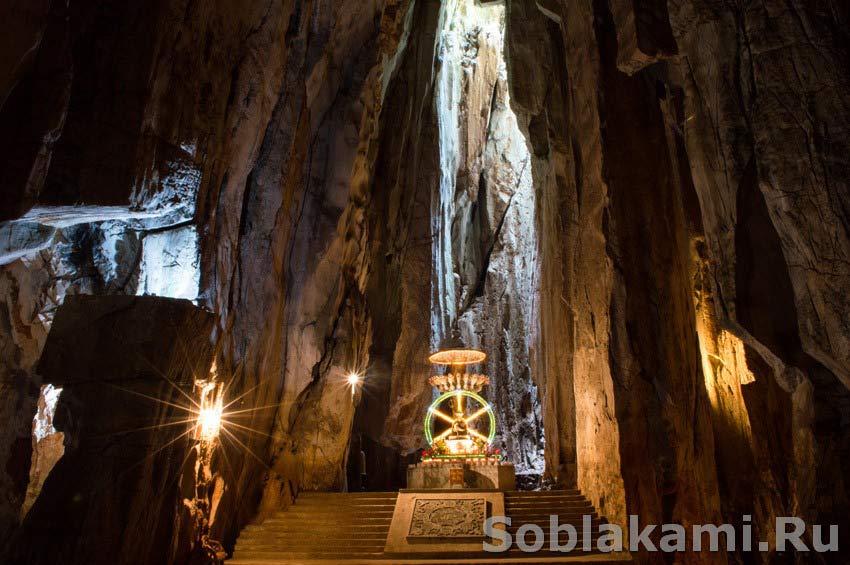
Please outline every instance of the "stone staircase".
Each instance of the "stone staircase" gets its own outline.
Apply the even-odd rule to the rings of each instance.
[[[234,564],[293,564],[312,561],[338,562],[345,560],[381,559],[398,493],[327,493],[305,492],[300,494],[295,504],[259,525],[249,525],[242,532],[237,541],[233,559],[227,562]]]
[[[560,524],[573,523],[581,537],[582,517],[586,514],[592,515],[594,533],[603,521],[597,515],[591,503],[576,490],[516,492],[505,493],[505,510],[512,523],[508,530],[514,538],[523,524],[538,524],[545,533],[544,547],[537,553],[525,553],[516,547],[504,553],[482,553],[461,558],[447,556],[409,559],[385,556],[383,552],[398,493],[321,493],[307,492],[300,494],[295,504],[260,524],[246,527],[238,538],[233,558],[226,563],[231,565],[364,564],[373,563],[394,564],[565,563],[630,563],[628,554],[603,554],[582,552],[581,539],[574,553],[554,553],[549,550],[549,515],[558,514]],[[526,541],[530,544],[534,543],[534,534],[529,534]],[[594,550],[597,532],[592,537]],[[561,544],[567,539],[561,536]]]
[[[531,524],[539,526],[544,532],[543,547],[533,554],[539,557],[562,557],[566,554],[559,552],[550,552],[550,515],[558,515],[558,525],[569,524],[574,526],[578,535],[576,549],[569,554],[573,556],[599,553],[596,549],[596,541],[599,536],[598,527],[604,520],[600,518],[591,502],[577,490],[553,490],[551,491],[514,491],[505,493],[505,513],[511,520],[511,524],[507,529],[514,539],[514,548],[504,553],[513,557],[533,555],[524,552],[516,547],[517,534],[523,526]],[[582,522],[585,515],[591,516],[591,552],[583,551]],[[534,533],[527,533],[525,539],[527,544],[532,545],[535,541]],[[564,533],[558,536],[557,543],[567,544],[567,535]]]

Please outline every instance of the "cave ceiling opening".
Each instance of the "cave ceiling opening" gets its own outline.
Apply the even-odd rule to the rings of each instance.
[[[433,264],[431,310],[431,350],[438,349],[442,341],[458,332],[464,343],[489,353],[482,365],[493,380],[488,395],[499,418],[497,441],[521,474],[543,474],[543,431],[540,400],[530,361],[535,342],[537,263],[536,204],[530,150],[517,116],[511,108],[509,76],[506,61],[505,4],[484,4],[471,0],[445,3],[439,31],[435,101],[439,131],[440,182],[432,197]]]

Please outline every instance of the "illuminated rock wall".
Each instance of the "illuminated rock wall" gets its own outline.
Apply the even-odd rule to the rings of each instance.
[[[13,0],[0,7],[8,39],[0,63],[0,175],[3,224],[0,279],[3,431],[0,435],[0,531],[15,529],[27,487],[40,380],[34,370],[56,305],[68,294],[194,293],[216,317],[217,366],[245,414],[243,432],[215,465],[213,535],[230,544],[243,524],[287,503],[300,488],[344,488],[351,444],[364,447],[373,488],[397,487],[410,453],[422,445],[420,422],[429,398],[427,352],[457,321],[468,340],[491,352],[492,400],[502,413],[503,441],[524,470],[539,471],[541,446],[547,480],[580,487],[612,522],[638,512],[644,521],[715,522],[751,511],[762,531],[769,516],[793,513],[836,523],[847,518],[848,391],[847,234],[848,12],[841,2],[768,1],[745,8],[707,0],[514,0],[466,9],[458,2],[414,1],[225,3],[162,0],[149,5],[104,0],[71,4]],[[365,388],[353,402],[342,378],[352,369],[365,372]],[[141,531],[175,520],[167,513],[147,516]],[[39,212],[47,205],[70,207],[60,219]],[[504,11],[505,29],[497,32],[493,15]]]
[[[432,199],[433,262],[431,343],[434,348],[457,329],[467,345],[483,349],[489,356],[482,370],[491,377],[492,386],[486,392],[499,417],[497,443],[521,473],[543,473],[543,434],[538,391],[530,365],[537,315],[534,307],[537,278],[536,202],[531,159],[527,142],[512,111],[504,52],[504,6],[483,6],[466,0],[445,3],[438,47],[440,62],[435,100],[440,132],[440,184]]]
[[[771,539],[772,517],[793,514],[843,524],[848,475],[835,458],[847,452],[848,392],[842,366],[843,325],[836,322],[848,281],[840,265],[848,247],[844,219],[846,175],[836,164],[848,116],[845,97],[837,92],[847,81],[847,8],[803,3],[761,3],[757,10],[726,9],[712,2],[546,2],[537,3],[547,22],[519,2],[510,3],[507,42],[515,105],[529,116],[531,146],[544,146],[546,171],[534,179],[552,179],[539,198],[550,209],[540,217],[554,229],[540,229],[542,278],[541,337],[544,364],[562,368],[556,383],[543,379],[548,471],[570,479],[569,463],[575,461],[577,483],[610,518],[621,522],[629,512],[660,522],[739,521],[742,514],[752,514],[763,539]],[[548,443],[572,399],[557,390],[571,379],[575,410],[575,454]],[[726,556],[686,556],[692,562],[726,561]],[[559,75],[566,95],[544,79]]]

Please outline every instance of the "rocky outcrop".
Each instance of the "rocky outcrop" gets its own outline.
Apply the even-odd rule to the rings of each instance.
[[[54,424],[64,434],[66,451],[44,483],[41,493],[7,547],[9,563],[92,563],[183,562],[191,546],[172,546],[170,539],[193,538],[192,523],[179,495],[192,488],[183,471],[193,427],[184,425],[193,408],[187,399],[196,375],[208,372],[210,365],[212,316],[186,301],[151,297],[68,297],[59,310],[37,369],[47,382],[63,388]],[[98,536],[86,534],[97,529]]]
[[[446,3],[438,48],[441,64],[437,74],[437,92],[435,96],[440,137],[440,185],[432,201],[434,270],[431,342],[435,349],[458,329],[465,343],[489,353],[484,368],[494,385],[486,392],[500,417],[497,421],[499,444],[520,473],[542,474],[543,468],[543,434],[538,391],[529,361],[534,339],[536,265],[535,194],[528,143],[511,108],[504,47],[505,10],[502,5],[482,6],[466,2]]]
[[[397,487],[411,452],[422,445],[419,426],[430,395],[426,354],[457,326],[468,343],[487,349],[502,442],[520,468],[565,485],[578,485],[608,519],[621,524],[634,512],[647,522],[734,521],[749,512],[760,535],[772,516],[792,513],[847,529],[848,376],[846,171],[848,12],[839,2],[767,2],[741,8],[707,0],[380,1],[351,3],[314,0],[237,4],[163,0],[143,8],[131,3],[102,0],[85,3],[9,3],[2,61],[0,68],[0,182],[3,188],[2,263],[3,432],[0,438],[7,473],[0,473],[0,528],[11,528],[18,519],[32,460],[31,428],[42,380],[35,369],[55,309],[68,295],[154,293],[195,299],[215,314],[216,365],[245,429],[223,440],[205,496],[212,536],[231,542],[242,525],[286,506],[299,489],[340,489],[360,475],[349,454],[363,449],[372,488]],[[354,370],[364,375],[364,388],[352,395],[343,378]],[[177,529],[180,537],[163,542],[186,549],[190,529]]]
[[[42,387],[38,403],[38,410],[33,420],[32,443],[32,457],[29,472],[29,480],[25,498],[20,510],[21,520],[25,518],[42,489],[45,480],[64,453],[64,434],[56,430],[53,424],[56,408],[62,389],[49,384]]]
[[[828,309],[803,327],[798,317],[819,300],[794,297],[795,254],[842,247],[839,235],[825,248],[813,236],[831,230],[842,234],[840,215],[824,220],[815,231],[784,223],[783,214],[803,217],[786,203],[823,201],[820,191],[842,181],[840,174],[825,182],[761,176],[777,167],[772,155],[791,155],[781,128],[804,124],[810,140],[818,140],[817,113],[793,116],[820,75],[830,84],[842,84],[845,38],[836,30],[843,12],[770,5],[751,18],[692,2],[636,3],[538,3],[547,24],[515,2],[509,5],[508,40],[516,106],[530,117],[529,139],[544,140],[541,167],[561,182],[544,184],[541,199],[553,208],[539,212],[542,283],[552,289],[541,294],[541,328],[555,328],[566,319],[571,325],[555,333],[569,344],[558,365],[573,385],[574,402],[543,374],[544,407],[547,443],[557,425],[545,407],[574,404],[577,480],[609,516],[621,521],[628,512],[688,524],[699,518],[737,522],[741,514],[752,513],[762,536],[768,540],[771,517],[792,513],[841,522],[833,512],[843,495],[816,498],[816,484],[845,484],[835,471],[815,471],[813,460],[846,450],[837,414],[847,414],[841,366],[814,346],[813,333],[829,322]],[[753,39],[777,46],[780,31],[763,24],[775,15],[791,29],[822,30],[825,44],[818,48],[801,38],[801,54],[762,57],[765,68],[751,65]],[[560,93],[534,77],[548,74],[560,47],[566,52],[562,83],[570,90],[569,103],[557,102]],[[828,293],[829,284],[841,284],[839,271],[817,267],[808,271],[808,292]],[[547,472],[568,480],[569,452],[554,455],[547,447]],[[634,50],[642,38],[665,37],[670,31],[676,39],[675,48]],[[835,97],[818,89],[817,106],[829,104],[839,129],[844,116]],[[814,50],[835,62],[818,74],[820,60],[800,71],[799,61],[811,61]],[[653,18],[655,29],[635,25],[647,12],[662,15],[669,8],[669,20]],[[813,149],[798,153],[808,162],[830,163]],[[567,306],[564,315],[546,316],[560,301]],[[799,87],[772,81],[797,75]],[[772,133],[749,133],[761,123],[771,125]],[[763,101],[775,113],[766,115],[753,100]],[[760,166],[757,147],[765,152],[766,164]],[[798,234],[804,231],[812,236],[804,246]],[[553,351],[543,331],[543,349]]]
[[[83,294],[104,295],[148,294],[193,299],[197,298],[200,270],[197,261],[196,229],[180,218],[185,210],[164,214],[132,213],[125,208],[107,207],[68,207],[64,208],[37,208],[21,219],[5,223],[0,230],[5,248],[0,256],[0,285],[2,289],[3,323],[0,327],[0,342],[5,353],[0,368],[3,381],[8,383],[8,394],[0,396],[0,401],[14,426],[8,426],[0,436],[6,472],[0,474],[0,482],[7,485],[0,509],[0,531],[7,531],[17,523],[25,493],[31,499],[37,495],[40,478],[33,476],[27,481],[27,468],[44,464],[37,448],[30,459],[33,437],[32,421],[43,383],[35,368],[56,311],[67,296]]]
[[[732,403],[746,411],[753,432],[742,434],[748,443],[746,464],[726,454],[720,469],[724,508],[760,507],[766,515],[780,515],[783,510],[815,520],[845,523],[836,511],[849,503],[844,493],[850,476],[828,461],[848,449],[846,417],[848,404],[846,302],[847,274],[841,266],[850,250],[846,217],[847,173],[835,164],[846,151],[846,131],[850,113],[846,101],[848,46],[846,7],[830,4],[766,2],[751,10],[714,11],[711,2],[670,2],[670,21],[681,55],[685,97],[682,126],[703,224],[712,302],[722,336],[732,334],[743,342],[748,366],[755,378]],[[736,490],[741,474],[755,475],[766,488]]]

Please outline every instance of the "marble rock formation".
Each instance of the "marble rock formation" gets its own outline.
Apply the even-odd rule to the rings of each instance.
[[[418,0],[227,2],[53,2],[9,0],[0,9],[0,220],[0,415],[0,538],[18,530],[32,465],[32,427],[45,377],[36,369],[57,305],[75,295],[153,294],[189,299],[213,314],[216,366],[253,432],[222,446],[209,499],[211,534],[229,547],[242,527],[288,505],[300,489],[336,490],[357,479],[362,448],[371,488],[397,488],[422,439],[421,420],[431,395],[427,352],[456,327],[470,344],[487,349],[502,442],[529,481],[579,486],[607,519],[623,525],[632,513],[648,523],[735,522],[752,513],[756,534],[771,540],[772,516],[797,515],[850,530],[850,324],[848,126],[850,122],[850,11],[846,2],[791,0],[736,4],[707,0]],[[195,534],[175,526],[154,543],[186,553]],[[741,561],[741,554],[686,554],[681,563]],[[352,397],[344,377],[353,370],[364,374],[364,387]]]
[[[184,473],[191,436],[177,423],[192,418],[190,398],[196,375],[208,372],[212,358],[209,340],[213,317],[187,301],[152,297],[102,297],[78,296],[67,298],[58,311],[37,369],[47,383],[63,388],[53,425],[64,434],[65,451],[45,481],[40,493],[6,548],[11,563],[78,563],[182,562],[188,547],[173,547],[168,540],[190,536],[193,522],[179,495],[191,488]]]

